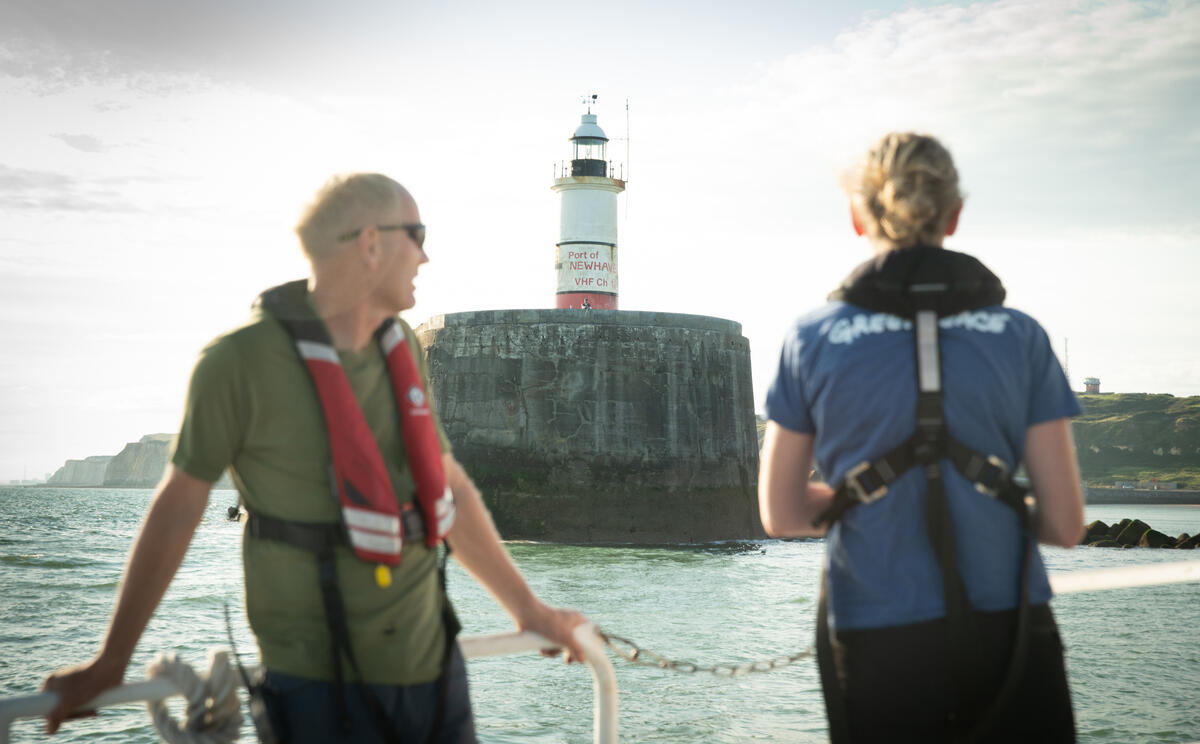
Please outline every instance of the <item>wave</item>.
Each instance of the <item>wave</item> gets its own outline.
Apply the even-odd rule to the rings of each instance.
[[[26,554],[24,555],[6,555],[0,556],[0,564],[24,567],[59,569],[79,568],[93,565],[94,561],[56,557],[47,557],[41,554]]]

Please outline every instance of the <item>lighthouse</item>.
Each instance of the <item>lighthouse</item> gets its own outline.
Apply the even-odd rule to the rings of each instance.
[[[721,318],[671,312],[618,309],[617,197],[625,188],[625,171],[607,160],[608,139],[589,108],[571,137],[571,159],[555,168],[552,190],[559,195],[561,210],[556,256],[556,307],[468,311],[435,316],[415,329],[431,374],[430,392],[457,460],[472,473],[495,523],[506,537],[568,543],[662,544],[763,538],[753,474],[759,471],[757,429],[748,342],[739,323]]]
[[[618,309],[617,195],[625,189],[625,182],[615,177],[606,154],[608,139],[589,107],[571,138],[571,165],[554,182],[552,190],[559,194],[561,199],[559,240],[556,246],[556,309],[587,308],[610,310]]]

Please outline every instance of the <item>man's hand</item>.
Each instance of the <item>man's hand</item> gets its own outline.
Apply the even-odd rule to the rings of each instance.
[[[585,616],[572,609],[552,607],[538,601],[528,618],[520,618],[517,623],[519,630],[535,632],[560,645],[566,650],[565,659],[567,663],[586,661],[586,653],[575,637],[575,629],[581,625],[589,622]],[[544,656],[555,656],[559,653],[558,649],[541,651]]]
[[[550,607],[535,596],[502,544],[480,493],[460,465],[449,452],[442,456],[445,472],[456,503],[456,521],[448,537],[453,556],[494,596],[512,617],[521,631],[533,631],[567,649],[567,662],[585,660],[586,655],[574,636],[575,628],[588,620],[575,610]],[[556,655],[558,651],[549,651],[546,655]]]
[[[101,692],[120,683],[140,637],[182,561],[206,506],[211,484],[193,477],[173,465],[169,465],[133,546],[121,584],[114,613],[100,654],[92,662],[61,670],[49,676],[42,689],[59,693],[59,703],[47,717],[47,733],[54,733],[75,708],[88,702]]]
[[[125,668],[122,664],[109,661],[100,656],[85,664],[58,670],[47,677],[42,686],[42,692],[54,692],[58,694],[58,700],[55,708],[46,715],[46,734],[54,734],[65,719],[93,715],[94,711],[75,713],[76,709],[88,702],[104,691],[122,683]]]

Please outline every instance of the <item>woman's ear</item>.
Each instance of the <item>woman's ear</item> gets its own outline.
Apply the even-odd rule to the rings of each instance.
[[[853,203],[850,203],[850,212],[853,229],[857,236],[863,236],[865,231],[863,227]]]

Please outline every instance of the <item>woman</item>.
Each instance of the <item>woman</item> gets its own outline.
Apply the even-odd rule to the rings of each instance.
[[[819,621],[822,677],[832,741],[1074,741],[1074,726],[1057,628],[1047,604],[1051,595],[1044,565],[1025,535],[1030,531],[1042,543],[1071,547],[1083,533],[1082,495],[1068,418],[1081,412],[1043,331],[1034,319],[1001,305],[1004,293],[998,279],[974,258],[940,248],[945,237],[954,234],[963,202],[950,154],[933,137],[890,133],[869,151],[848,183],[854,231],[868,238],[876,255],[856,270],[825,306],[797,320],[784,340],[779,369],[765,401],[768,418],[759,477],[760,512],[767,533],[780,537],[829,535],[827,561]],[[1031,499],[1007,476],[1023,461],[1035,496]],[[814,460],[831,485],[809,482]]]

